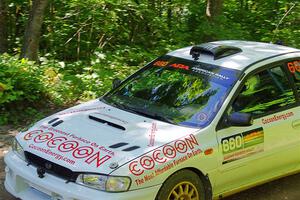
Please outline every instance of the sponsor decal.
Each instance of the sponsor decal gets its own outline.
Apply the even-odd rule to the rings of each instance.
[[[134,183],[138,186],[139,186],[149,181],[175,167],[196,156],[199,156],[202,152],[202,150],[200,149],[195,149],[190,152],[188,152],[175,159],[174,159],[163,165],[160,165],[152,171],[149,171],[151,172],[143,175],[144,176],[139,176],[138,178],[134,180]]]
[[[66,112],[59,113],[58,115],[64,115],[76,113],[83,112],[91,111],[94,110],[105,109],[105,107],[94,107],[90,108],[87,108],[75,110],[71,110]]]
[[[183,64],[179,64],[176,63],[169,65],[174,68],[180,69],[189,70],[189,66]]]
[[[213,154],[213,148],[209,148],[204,151],[204,155],[208,155]]]
[[[138,176],[143,175],[145,171],[150,170],[154,170],[154,167],[160,166],[161,168],[155,169],[155,173],[156,175],[160,174],[159,171],[162,171],[162,168],[169,168],[166,166],[173,166],[177,163],[178,164],[181,162],[176,158],[179,157],[185,160],[187,160],[181,157],[186,157],[191,157],[198,154],[202,152],[201,149],[197,148],[199,144],[197,140],[193,134],[190,135],[183,138],[164,145],[161,147],[152,151],[149,153],[133,161],[129,165],[129,170],[133,175]]]
[[[202,112],[201,112],[196,115],[196,119],[201,122],[206,121],[207,121],[208,117],[206,113]]]
[[[74,165],[76,163],[75,160],[69,159],[68,157],[61,155],[63,154],[56,153],[52,151],[49,149],[44,148],[37,146],[33,144],[30,144],[29,147],[30,148],[37,151],[42,152],[48,155],[49,155],[54,158],[54,159],[63,161],[69,164]]]
[[[288,61],[287,66],[290,72],[294,74],[294,73],[299,72],[300,72],[300,60],[295,61],[289,62]]]
[[[172,68],[180,69],[189,70],[190,68],[189,66],[182,64],[178,63],[174,63],[168,66],[170,67],[174,67]],[[152,65],[155,66],[162,67],[166,67],[169,63],[168,61],[157,61]]]
[[[248,157],[254,154],[264,151],[264,133],[263,128],[259,128],[257,129],[256,129],[245,132],[228,137],[222,139],[221,141],[222,151],[224,156],[223,163],[224,164],[232,162],[243,158]]]
[[[291,117],[295,115],[294,114],[293,112],[290,112],[286,113],[278,115],[274,115],[271,117],[266,118],[262,118],[262,122],[263,124],[267,124],[283,120],[286,120]]]
[[[230,78],[226,76],[225,76],[221,74],[220,74],[210,71],[200,68],[197,67],[193,67],[192,70],[194,72],[208,76],[222,80],[227,80]]]
[[[155,135],[157,131],[157,126],[156,122],[153,122],[152,124],[151,131],[149,137],[149,142],[148,146],[150,147],[154,146],[155,140]]]
[[[168,65],[170,63],[167,61],[156,61],[153,65],[153,66],[164,67]]]
[[[85,164],[92,165],[99,167],[114,156],[114,153],[103,146],[99,145],[96,143],[70,133],[68,133],[55,129],[51,127],[44,126],[40,126],[41,130],[35,130],[31,131],[24,135],[23,139],[26,141],[30,141],[29,148],[43,153],[51,156],[57,160],[61,160],[67,163],[74,165],[77,160],[84,160]],[[61,134],[58,136],[55,134]],[[43,144],[43,147],[40,145]]]

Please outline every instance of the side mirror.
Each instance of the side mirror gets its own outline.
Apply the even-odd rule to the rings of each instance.
[[[251,114],[247,113],[244,113],[236,112],[231,114],[227,117],[226,124],[229,126],[251,126],[253,123],[253,116]]]
[[[115,78],[112,83],[112,88],[114,89],[118,87],[121,83],[121,80],[119,78]]]

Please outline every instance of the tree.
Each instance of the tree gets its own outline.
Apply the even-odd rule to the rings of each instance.
[[[41,32],[41,27],[42,27],[45,10],[48,4],[48,0],[33,0],[29,18],[25,33],[23,45],[20,58],[28,58],[29,60],[38,61],[38,57],[39,43]]]
[[[8,43],[7,39],[7,26],[8,28],[7,21],[7,7],[6,0],[0,0],[0,53],[8,52],[7,51],[8,46],[7,48]]]
[[[223,1],[224,0],[207,0],[206,15],[209,18],[207,19],[213,20],[222,13]]]

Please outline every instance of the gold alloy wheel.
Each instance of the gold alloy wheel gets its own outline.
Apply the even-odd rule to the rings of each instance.
[[[196,188],[192,183],[188,182],[184,181],[186,182],[181,182],[176,185],[171,191],[169,195],[167,200],[200,200],[198,192]]]

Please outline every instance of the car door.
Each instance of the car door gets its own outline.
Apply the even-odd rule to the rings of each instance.
[[[292,81],[294,85],[296,92],[297,90],[298,96],[299,98],[300,96],[300,58],[292,58],[294,59],[290,59],[285,62],[284,65],[287,72],[290,76],[293,81]],[[297,120],[293,122],[293,127],[296,129],[300,129],[300,120]],[[300,149],[300,144],[299,147]]]
[[[223,117],[223,125],[226,118],[233,113],[250,113],[254,119],[252,125],[244,127],[232,126],[221,126],[217,132],[217,136],[219,145],[219,149],[222,154],[220,162],[220,177],[217,181],[216,186],[216,190],[222,193],[241,187],[246,187],[251,184],[273,177],[294,169],[300,160],[299,155],[299,151],[300,133],[298,127],[295,129],[293,123],[298,122],[299,118],[295,87],[293,87],[284,67],[284,63],[275,63],[275,64],[261,68],[247,75],[229,104],[228,108]]]
[[[300,57],[298,57],[296,58],[290,59],[285,62],[284,65],[285,68],[288,74],[290,75],[296,91],[297,91],[298,97],[299,99],[300,97]],[[292,123],[292,125],[293,129],[297,131],[298,134],[299,132],[299,139],[300,137],[300,111],[299,106],[296,112],[296,116]],[[298,146],[299,147],[298,154],[299,155],[300,155],[300,143],[299,141]],[[298,167],[300,170],[300,161]],[[300,158],[300,156],[299,156],[299,160]],[[299,105],[300,107],[300,104],[298,104]]]

